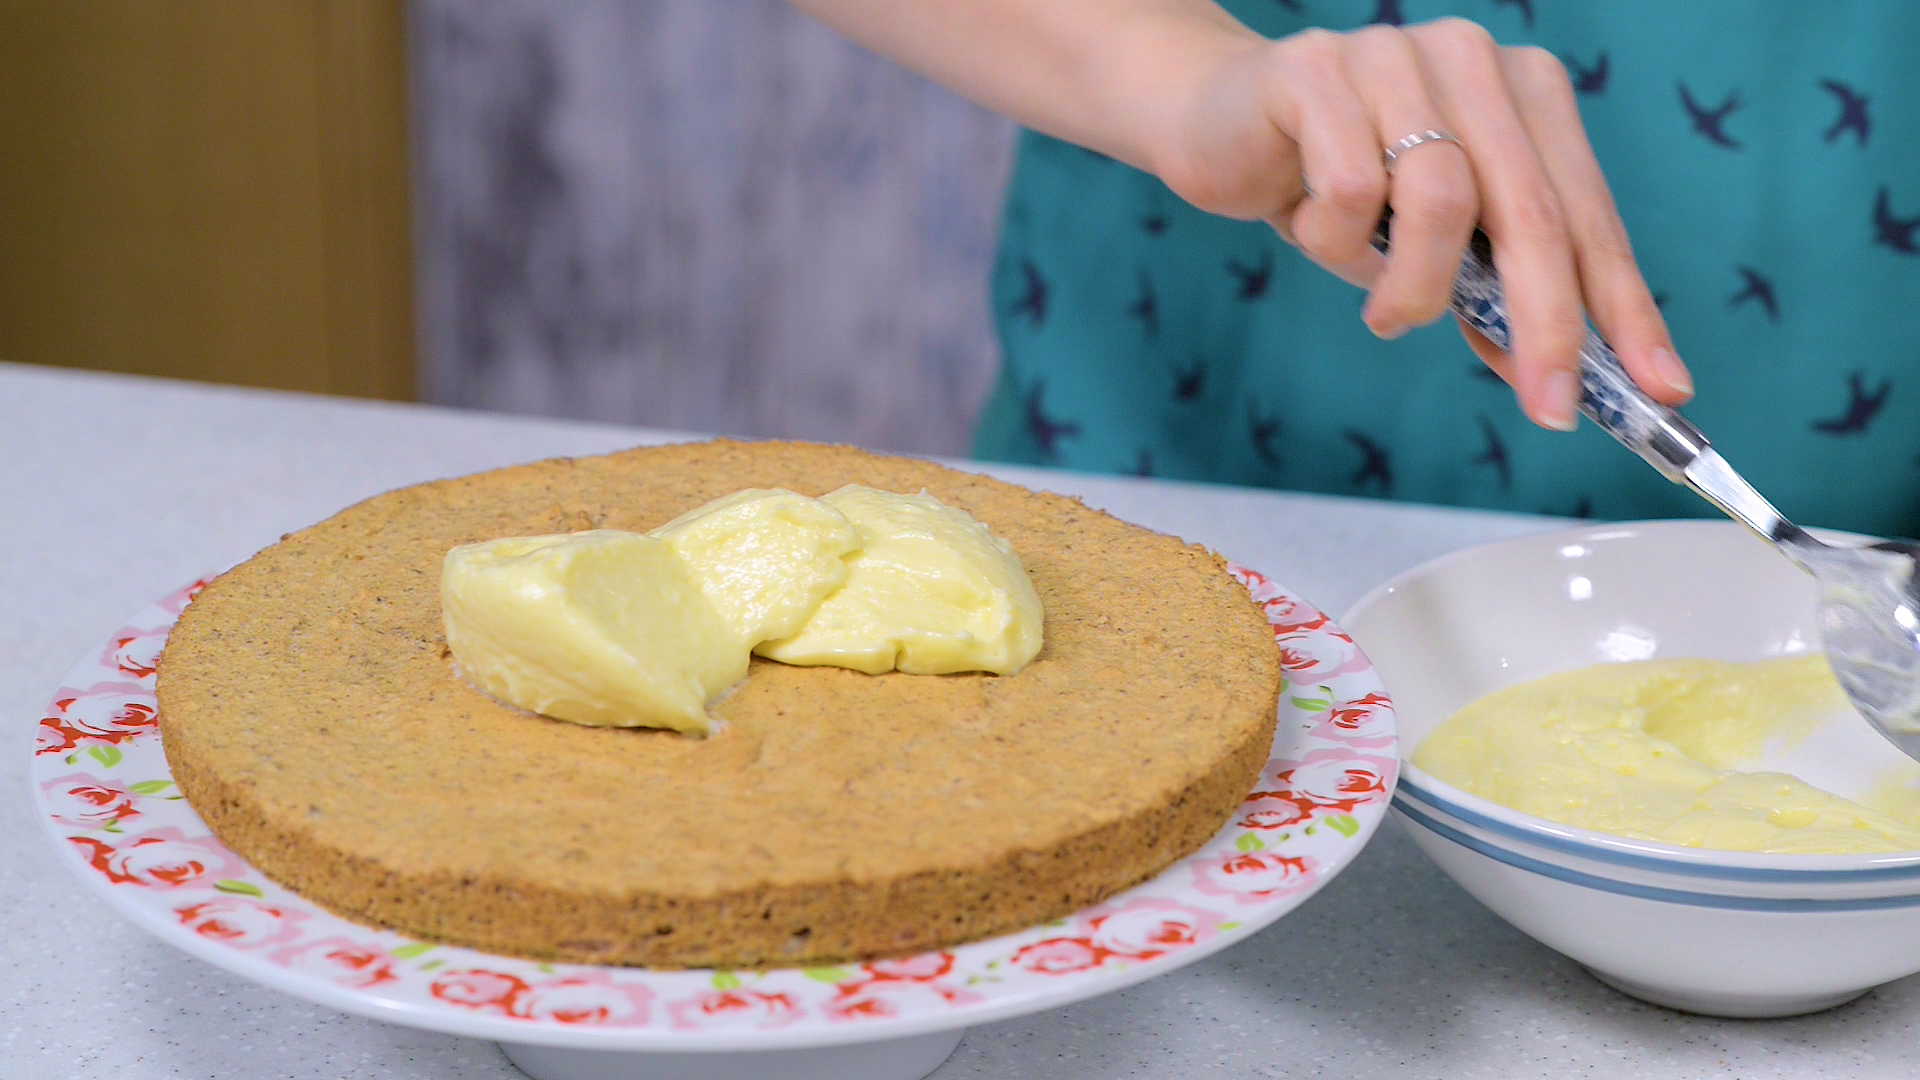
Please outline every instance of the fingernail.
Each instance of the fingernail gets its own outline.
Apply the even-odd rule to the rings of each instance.
[[[1391,322],[1384,322],[1376,324],[1369,324],[1371,331],[1378,337],[1384,340],[1395,340],[1408,332],[1409,327],[1403,323]]]
[[[1664,347],[1654,349],[1649,358],[1649,364],[1655,376],[1669,388],[1675,392],[1690,395],[1694,392],[1694,385],[1686,368],[1675,354]]]
[[[1577,405],[1581,389],[1579,375],[1566,370],[1553,370],[1544,378],[1537,418],[1543,426],[1560,431],[1573,431],[1577,425]]]

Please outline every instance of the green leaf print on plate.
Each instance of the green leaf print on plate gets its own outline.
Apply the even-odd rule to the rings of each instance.
[[[1264,849],[1265,844],[1259,836],[1253,833],[1243,833],[1236,839],[1235,846],[1239,851],[1248,853]]]
[[[128,790],[134,794],[143,796],[156,794],[172,785],[171,780],[150,780],[136,783],[129,786]]]
[[[852,977],[853,972],[847,968],[839,967],[813,968],[804,969],[803,974],[809,979],[820,982],[834,984],[842,982]]]
[[[714,989],[723,992],[738,989],[743,985],[742,981],[735,973],[728,971],[715,971],[712,977],[711,982]]]
[[[235,880],[222,880],[214,883],[214,888],[219,891],[232,894],[245,895],[260,898],[265,895],[259,887],[247,882]]]
[[[389,954],[396,959],[410,959],[424,954],[437,947],[434,943],[416,942],[389,950]]]
[[[1360,822],[1353,816],[1343,814],[1331,816],[1323,820],[1326,825],[1348,838],[1352,838],[1360,830]]]
[[[97,761],[104,767],[111,768],[120,763],[123,758],[123,754],[117,747],[110,745],[92,746],[88,751],[88,755]]]

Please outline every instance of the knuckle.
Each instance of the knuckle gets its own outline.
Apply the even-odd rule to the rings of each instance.
[[[1290,61],[1322,65],[1338,62],[1341,46],[1341,35],[1322,28],[1315,27],[1301,31],[1285,39],[1283,43],[1284,53]]]
[[[1529,45],[1506,48],[1505,54],[1516,68],[1533,79],[1545,82],[1570,82],[1564,63],[1557,55],[1542,47]]]
[[[1522,243],[1558,246],[1565,246],[1567,239],[1567,229],[1563,211],[1558,201],[1550,192],[1542,190],[1519,198],[1509,205],[1502,214],[1504,230],[1515,240]]]
[[[1635,258],[1631,244],[1623,225],[1617,218],[1610,218],[1592,227],[1582,246],[1590,257],[1603,263],[1633,265]]]
[[[1481,25],[1468,19],[1456,16],[1449,16],[1426,24],[1422,29],[1425,35],[1442,47],[1454,52],[1491,54],[1498,47],[1492,35]]]
[[[1385,201],[1386,187],[1384,175],[1369,173],[1354,169],[1335,172],[1316,181],[1314,192],[1333,208],[1350,214],[1368,214],[1376,212]]]
[[[1477,194],[1470,186],[1450,183],[1428,186],[1395,195],[1394,202],[1396,212],[1421,220],[1442,231],[1455,231],[1471,225],[1478,215],[1479,205]]]

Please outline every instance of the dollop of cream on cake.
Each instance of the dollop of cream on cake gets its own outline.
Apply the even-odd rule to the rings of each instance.
[[[1013,548],[971,516],[925,493],[899,494],[851,484],[818,500],[781,489],[748,489],[713,501],[647,534],[611,530],[500,539],[455,547],[444,558],[441,585],[442,616],[452,657],[468,680],[499,700],[554,718],[598,726],[645,726],[706,735],[713,725],[707,709],[745,676],[753,652],[789,664],[837,666],[872,674],[1016,673],[1042,648],[1043,608]]]

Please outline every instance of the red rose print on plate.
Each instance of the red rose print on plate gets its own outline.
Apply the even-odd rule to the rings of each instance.
[[[1347,811],[1385,797],[1387,789],[1396,773],[1397,764],[1394,760],[1373,755],[1363,755],[1341,750],[1325,750],[1309,754],[1303,762],[1278,776],[1295,794],[1322,807]]]
[[[244,949],[281,944],[297,939],[301,932],[300,924],[308,918],[304,913],[238,898],[224,896],[175,908],[181,922],[202,937]]]
[[[216,881],[246,874],[247,866],[211,837],[187,838],[178,827],[155,829],[114,846],[86,837],[69,837],[69,842],[78,846],[91,866],[116,884],[132,884],[162,890],[211,885]]]
[[[1315,736],[1344,742],[1348,745],[1371,749],[1384,749],[1395,745],[1397,740],[1391,702],[1381,693],[1369,693],[1352,701],[1341,703],[1317,719],[1309,730]]]
[[[1256,851],[1224,856],[1216,856],[1193,860],[1196,875],[1195,886],[1202,893],[1233,898],[1242,904],[1258,904],[1298,892],[1313,884],[1317,876],[1313,864],[1304,856],[1283,856],[1270,851]]]
[[[43,796],[54,819],[62,824],[91,831],[141,815],[135,804],[138,797],[117,781],[75,773],[40,784]]]
[[[1103,953],[1138,959],[1149,959],[1193,945],[1214,935],[1223,919],[1220,915],[1164,899],[1138,897],[1115,910],[1089,920],[1089,945]]]
[[[960,988],[944,986],[936,982],[886,979],[844,984],[837,995],[823,1006],[827,1019],[838,1021],[858,1021],[942,1011],[952,1006],[981,1000],[978,995]]]
[[[769,1029],[789,1025],[800,1016],[798,1005],[788,993],[770,994],[741,989],[704,992],[692,1000],[669,1003],[667,1009],[671,1026],[682,1030],[725,1029]]]
[[[1010,960],[1013,965],[1027,971],[1041,974],[1058,975],[1081,971],[1099,966],[1108,955],[1086,938],[1060,937],[1045,940],[1019,949]]]
[[[555,979],[531,985],[515,995],[507,1008],[508,1014],[525,1019],[552,1021],[568,1025],[641,1026],[648,1022],[652,992],[644,986],[628,983],[614,983],[605,971],[588,975]]]
[[[87,743],[122,743],[153,731],[157,712],[150,699],[140,700],[141,690],[128,694],[123,688],[112,687],[103,692],[56,700],[52,714],[41,719],[37,754],[60,753]]]
[[[284,948],[268,956],[272,962],[286,969],[316,977],[346,988],[364,989],[395,981],[394,965],[387,952],[378,945],[354,941],[344,937],[331,937]]]
[[[167,629],[143,630],[131,627],[122,630],[111,639],[102,663],[126,676],[137,679],[146,679],[154,674],[167,636]]]
[[[476,969],[445,972],[435,976],[429,991],[434,998],[453,1004],[476,1009],[494,1008],[504,1012],[510,1010],[515,1000],[528,989],[527,984],[516,976],[487,970]]]
[[[871,961],[862,966],[873,979],[889,979],[911,981],[927,981],[940,978],[950,973],[954,965],[954,957],[949,953],[943,951],[926,953],[904,958]]]
[[[1255,792],[1242,806],[1237,824],[1246,829],[1279,829],[1302,823],[1310,819],[1317,807],[1312,801],[1298,796],[1289,790]]]
[[[1327,627],[1296,630],[1283,630],[1276,628],[1276,640],[1280,648],[1282,669],[1289,679],[1298,681],[1310,678],[1327,678],[1344,671],[1357,659],[1358,651],[1352,640],[1339,630]]]

